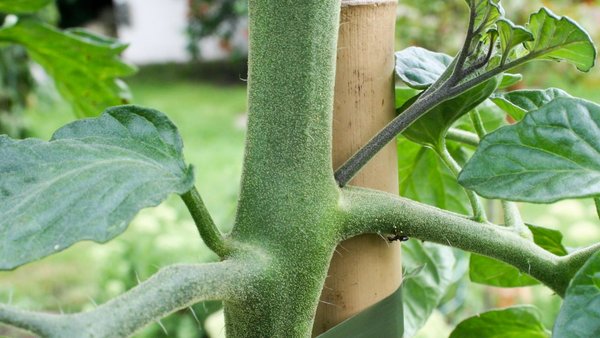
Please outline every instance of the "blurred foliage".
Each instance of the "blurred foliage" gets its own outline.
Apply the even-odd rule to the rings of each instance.
[[[194,59],[198,58],[200,54],[199,46],[198,42],[202,39],[209,36],[216,36],[220,38],[220,44],[223,49],[229,52],[232,58],[244,58],[240,51],[236,50],[232,42],[233,37],[240,25],[245,19],[248,13],[248,3],[244,0],[188,0],[189,4],[189,19],[187,31],[188,37],[188,48]]]
[[[80,29],[58,30],[53,25],[58,19],[57,9],[52,1],[48,6],[32,14],[14,15],[0,13],[3,25],[0,29],[0,47],[13,48],[17,46],[27,54],[17,57],[9,52],[2,59],[5,68],[11,70],[0,73],[0,79],[6,92],[18,92],[18,101],[12,94],[12,105],[2,110],[10,110],[13,117],[29,101],[25,100],[33,89],[32,80],[29,87],[22,86],[23,81],[18,82],[13,79],[32,79],[28,76],[30,63],[28,58],[42,66],[48,75],[52,77],[60,93],[74,105],[79,116],[95,116],[107,107],[129,102],[130,96],[127,86],[118,78],[130,75],[136,71],[135,67],[121,61],[118,56],[127,46],[115,40],[94,34]],[[19,129],[18,122],[13,122]],[[10,88],[6,86],[18,86]]]
[[[415,45],[438,52],[443,52],[454,55],[462,44],[463,37],[468,21],[468,13],[465,1],[457,0],[431,0],[427,1],[413,0],[399,0],[397,11],[397,19],[396,32],[398,49],[402,49],[408,46]],[[529,15],[539,8],[544,6],[559,14],[572,17],[591,33],[596,39],[600,37],[600,30],[597,24],[600,15],[599,0],[532,0],[528,1],[514,0],[502,0],[502,5],[506,10],[509,19],[518,24],[526,23]]]
[[[36,84],[31,73],[30,60],[25,48],[21,46],[0,43],[0,134],[6,134],[12,137],[22,138],[27,136],[22,116],[22,112],[32,101],[32,97],[36,88]],[[54,5],[48,5],[36,13],[27,15],[34,19],[51,24],[56,22],[58,18],[58,13]],[[0,24],[5,22],[7,15],[0,12]]]
[[[156,208],[144,212],[137,217],[133,224],[134,230],[129,232],[115,240],[115,244],[110,244],[110,250],[100,246],[89,248],[92,260],[96,262],[101,262],[99,272],[101,277],[95,282],[98,284],[97,293],[93,300],[99,304],[103,303],[134,287],[141,281],[156,273],[160,267],[182,262],[193,263],[214,261],[216,258],[202,243],[191,220],[183,219],[183,213],[179,214],[177,208],[164,204]],[[148,326],[136,335],[136,337],[161,337],[165,336],[182,338],[205,337],[204,324],[207,316],[221,308],[221,302],[207,302],[196,304],[190,308],[179,311],[163,319],[157,324]],[[92,303],[87,302],[85,307],[96,306]],[[172,198],[170,205],[175,202]]]
[[[19,46],[7,46],[0,49],[0,134],[6,134],[12,137],[21,138],[26,136],[22,119],[21,112],[27,104],[29,95],[33,90],[34,82],[31,75],[29,67],[29,61],[24,49]]]
[[[400,50],[413,45],[423,47],[433,51],[455,55],[462,44],[468,20],[465,0],[431,0],[427,1],[411,0],[399,0],[397,11],[396,40],[396,49]],[[502,0],[502,5],[506,11],[508,18],[517,24],[523,24],[528,21],[528,16],[543,5],[558,14],[571,17],[589,32],[595,42],[600,42],[600,0],[532,0],[528,1],[514,0]],[[547,72],[548,63],[525,64],[517,70],[525,75],[525,81],[512,88],[527,87],[531,88],[546,87],[549,82],[558,81],[563,84],[561,88],[568,89],[573,86],[582,90],[600,85],[600,67],[593,68],[589,73],[585,73],[569,71],[570,67],[565,63],[560,64],[552,63],[553,72]],[[600,102],[600,94],[596,93],[593,98]],[[575,86],[579,82],[585,82],[586,86]]]
[[[81,117],[98,115],[108,107],[127,103],[130,99],[130,93],[125,83],[118,78],[135,74],[136,68],[120,60],[119,55],[128,46],[113,39],[104,37],[79,29],[71,29],[62,31],[36,20],[23,19],[13,24],[0,30],[0,40],[20,45],[26,48],[28,55],[44,69],[53,79],[59,91],[76,109],[76,113]]]
[[[175,263],[196,263],[216,260],[216,256],[202,243],[188,211],[178,197],[174,196],[159,207],[142,211],[124,234],[104,245],[86,242],[77,245],[57,255],[29,264],[11,272],[0,272],[0,302],[10,302],[24,308],[68,313],[92,308],[136,285],[164,266]],[[129,82],[136,95],[134,103],[159,109],[166,112],[178,126],[185,143],[184,156],[195,167],[197,187],[205,197],[205,202],[215,221],[227,233],[233,224],[243,155],[246,92],[244,86],[218,86],[211,84],[176,79],[169,67],[146,67]],[[206,316],[222,307],[219,302],[197,304],[193,307],[176,312],[136,334],[136,338],[155,338],[168,337],[191,338],[207,337],[204,329]],[[41,102],[33,109],[27,109],[25,121],[33,136],[47,139],[57,127],[71,121],[73,117],[72,108],[67,102],[60,100],[52,102]],[[0,334],[14,338],[24,338],[32,335],[21,334],[0,325]],[[174,73],[188,76],[184,69]],[[217,324],[217,333],[223,328]]]
[[[113,3],[113,0],[56,0],[56,4],[61,14],[59,23],[59,27],[63,28],[78,27],[83,25],[97,18],[104,9],[112,7]]]

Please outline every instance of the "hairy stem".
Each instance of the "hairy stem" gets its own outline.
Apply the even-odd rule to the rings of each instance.
[[[512,265],[542,282],[563,297],[571,278],[593,252],[600,250],[600,244],[564,257],[556,256],[510,230],[493,224],[475,222],[463,216],[386,193],[358,188],[345,188],[339,204],[346,214],[346,222],[340,232],[343,239],[364,233],[399,234],[454,247],[494,258]]]
[[[463,46],[458,56],[453,73],[450,78],[448,82],[453,85],[460,80],[460,77],[463,72],[464,65],[469,55],[471,45],[473,39],[475,35],[474,29],[474,22],[476,17],[476,13],[473,7],[470,4],[469,22],[467,32]]]
[[[462,71],[461,76],[466,76],[482,68],[488,63],[491,58],[492,54],[494,50],[494,43],[495,39],[490,39],[490,41],[486,55],[478,60],[474,60],[476,61],[468,68]]]
[[[231,260],[217,263],[197,265],[175,265],[164,268],[149,279],[122,295],[88,312],[74,314],[58,315],[20,310],[8,305],[0,305],[0,321],[35,333],[45,337],[95,337],[128,337],[141,328],[177,310],[185,308],[201,301],[239,299],[244,297],[244,286],[261,271],[260,260],[244,261]]]
[[[487,220],[484,208],[479,197],[472,191],[468,189],[463,189],[466,193],[471,204],[473,212],[473,219],[478,222],[486,222]],[[451,171],[456,178],[462,169],[458,163],[454,159],[449,152],[444,142],[436,151],[442,160]]]
[[[439,89],[426,96],[421,95],[414,103],[385,127],[362,148],[356,153],[337,170],[335,174],[335,179],[340,187],[345,186],[354,176],[371,158],[400,133],[405,130],[416,120],[442,102],[450,98],[446,90]]]
[[[368,142],[364,147],[359,150],[345,163],[335,172],[335,179],[340,187],[345,186],[349,181],[368,161],[388,143],[398,135],[408,128],[412,123],[438,105],[504,72],[534,59],[543,52],[532,53],[486,72],[471,79],[453,85],[451,80],[446,81],[443,76],[429,88],[436,88],[430,91],[429,89],[401,114],[392,121]],[[438,82],[444,82],[441,86]],[[469,73],[464,77],[468,77]]]
[[[193,219],[202,238],[208,247],[221,257],[225,257],[231,253],[231,248],[228,246],[219,230],[215,224],[200,195],[195,187],[181,196],[189,211]]]

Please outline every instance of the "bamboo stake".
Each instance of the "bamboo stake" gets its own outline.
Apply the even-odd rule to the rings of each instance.
[[[395,116],[393,83],[396,0],[342,0],[341,20],[339,33],[333,121],[333,167],[339,167]],[[386,239],[376,235],[364,235],[344,241],[337,249],[333,257],[315,320],[313,335],[318,335],[390,295],[400,286],[402,275],[400,248],[399,242],[389,243]],[[398,194],[397,160],[396,146],[392,142],[366,165],[350,184]]]

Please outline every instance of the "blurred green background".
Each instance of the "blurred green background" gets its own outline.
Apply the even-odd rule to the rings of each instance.
[[[61,253],[9,272],[0,272],[0,301],[26,308],[68,313],[91,308],[121,293],[147,278],[163,266],[177,262],[202,262],[217,259],[203,244],[190,217],[179,198],[173,197],[159,207],[143,211],[122,236],[106,244],[80,243]],[[246,116],[246,90],[239,64],[239,54],[234,59],[212,64],[202,63],[143,66],[138,75],[127,80],[134,96],[133,103],[158,109],[168,114],[179,128],[184,140],[186,160],[195,166],[197,186],[217,224],[226,232],[233,224],[242,162]],[[467,19],[463,1],[421,0],[401,0],[398,9],[397,42],[398,48],[416,45],[452,54],[460,47]],[[544,319],[550,327],[560,304],[558,298],[542,287],[514,289],[498,289],[472,284],[464,277],[446,304],[437,311],[420,333],[420,337],[444,337],[449,333],[453,324],[486,308],[507,306],[523,302],[536,303],[544,312]],[[565,246],[576,247],[600,241],[600,227],[593,201],[565,201],[550,205],[520,205],[525,220],[530,223],[561,230],[565,236]],[[34,85],[31,93],[21,99],[19,124],[25,135],[48,139],[54,130],[74,119],[73,110],[59,97],[51,82]],[[544,63],[521,69],[525,77],[522,88],[559,87],[576,96],[600,102],[600,67],[584,75],[566,64]],[[596,41],[600,41],[600,6],[597,1],[529,1],[503,0],[509,18],[523,24],[530,13],[543,5],[560,14],[573,17],[590,32]],[[174,314],[140,332],[136,337],[205,337],[204,326],[208,315],[221,307],[216,303],[206,303]],[[0,335],[12,337],[30,337],[25,333],[0,326]],[[220,319],[216,319],[215,335],[222,334]],[[238,15],[243,16],[245,12],[234,6]]]

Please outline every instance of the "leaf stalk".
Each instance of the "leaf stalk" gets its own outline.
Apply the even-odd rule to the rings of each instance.
[[[466,193],[471,205],[473,213],[473,219],[478,222],[487,222],[487,219],[485,211],[480,199],[473,191],[468,189],[464,189],[465,193]],[[458,175],[462,169],[460,165],[456,161],[449,152],[445,143],[442,143],[436,151],[442,160],[452,173],[454,177],[458,177]]]
[[[195,223],[201,237],[209,248],[222,258],[228,256],[231,252],[231,247],[228,246],[223,236],[214,222],[201,197],[195,186],[189,191],[181,196],[191,215]]]

